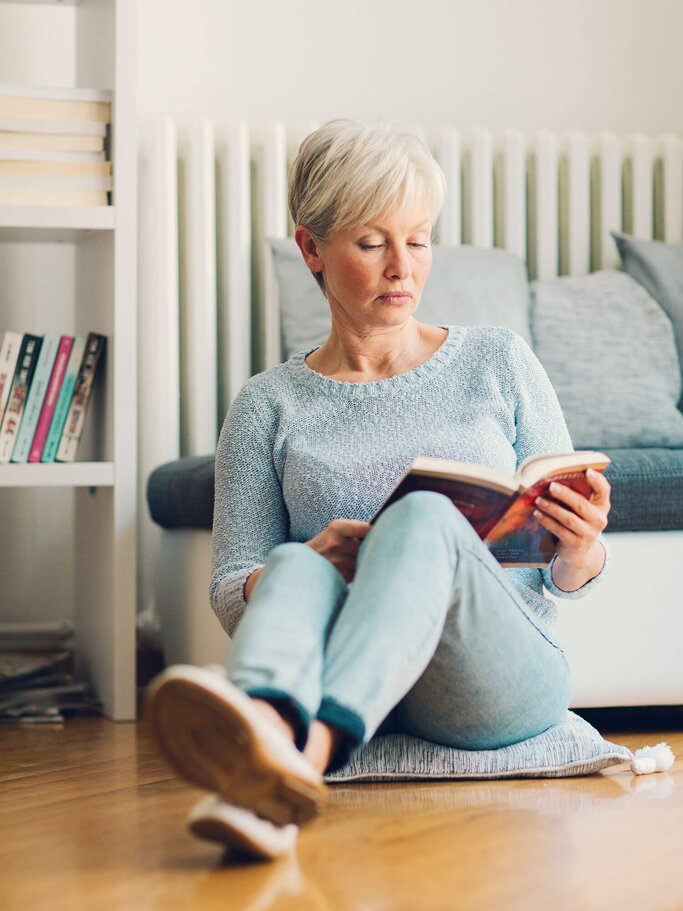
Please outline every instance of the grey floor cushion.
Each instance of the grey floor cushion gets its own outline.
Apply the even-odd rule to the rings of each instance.
[[[421,779],[473,779],[539,777],[565,777],[591,774],[609,766],[632,761],[635,755],[628,748],[606,741],[591,724],[569,709],[565,721],[532,738],[502,748],[489,750],[466,750],[442,746],[419,738],[399,733],[393,733],[376,736],[356,750],[343,767],[325,776],[326,783],[357,781],[377,781]]]

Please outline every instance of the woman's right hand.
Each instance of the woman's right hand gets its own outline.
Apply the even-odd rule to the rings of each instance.
[[[305,543],[314,550],[330,561],[340,573],[348,584],[353,580],[356,569],[356,562],[358,551],[363,540],[372,527],[370,523],[365,521],[349,519],[335,519],[321,532],[312,539]]]

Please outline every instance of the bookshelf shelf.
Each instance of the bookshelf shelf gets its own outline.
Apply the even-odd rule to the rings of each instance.
[[[114,485],[114,465],[110,462],[76,462],[72,463],[36,464],[10,464],[0,465],[0,487],[29,487],[33,488],[50,487],[110,487]]]
[[[112,231],[115,227],[116,212],[113,206],[92,207],[30,206],[0,206],[0,240],[9,241],[21,241],[76,242],[85,234],[92,231]]]
[[[114,206],[62,206],[0,205],[0,331],[81,335],[94,331],[108,337],[103,376],[87,413],[79,463],[0,464],[0,575],[3,580],[0,623],[66,621],[73,624],[77,675],[91,684],[110,719],[130,720],[136,717],[136,674],[137,340],[137,155],[135,70],[136,0],[0,0],[0,85],[91,89],[109,92],[113,103],[105,149],[116,177]]]

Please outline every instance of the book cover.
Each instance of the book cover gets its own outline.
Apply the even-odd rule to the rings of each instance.
[[[551,481],[563,483],[588,497],[593,490],[584,472],[590,467],[603,472],[611,460],[605,454],[597,451],[584,450],[571,453],[547,454],[526,458],[513,478],[486,466],[420,457],[416,458],[371,521],[372,525],[389,505],[414,490],[430,490],[447,495],[463,514],[500,564],[509,567],[546,568],[557,548],[557,538],[533,516],[536,497],[543,496],[550,500],[556,499],[548,492]]]
[[[111,102],[103,100],[78,100],[55,97],[45,97],[41,95],[19,95],[16,88],[8,92],[6,86],[0,86],[0,117],[16,119],[22,118],[60,120],[93,121],[107,123],[111,121]]]
[[[59,337],[55,335],[45,335],[41,347],[40,353],[35,371],[28,394],[24,411],[11,458],[12,463],[26,464],[42,408],[51,374],[55,363],[59,341]]]
[[[92,395],[93,386],[98,365],[101,360],[106,344],[106,336],[91,332],[88,336],[86,349],[62,435],[56,458],[57,462],[74,462],[82,434],[85,418]]]
[[[10,461],[25,408],[28,391],[32,382],[38,359],[42,342],[42,337],[25,333],[23,338],[7,406],[0,430],[0,464],[5,464]]]
[[[0,350],[0,426],[1,426],[10,392],[12,382],[15,372],[23,337],[22,333],[8,331],[4,333]]]
[[[63,381],[58,396],[54,412],[41,458],[41,463],[54,463],[68,411],[72,400],[73,392],[79,373],[87,340],[87,336],[77,336],[74,341]]]
[[[74,341],[74,336],[65,335],[61,337],[54,365],[47,388],[45,398],[29,453],[28,461],[34,463],[40,463],[47,438],[58,397],[66,371]]]

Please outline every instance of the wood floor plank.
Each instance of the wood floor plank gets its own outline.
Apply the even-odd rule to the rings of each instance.
[[[1,899],[2,910],[77,911],[154,911],[164,909],[239,911],[435,911],[504,909],[508,911],[629,911],[679,911],[683,906],[683,878],[679,872],[683,831],[683,732],[670,730],[644,734],[609,733],[607,739],[635,748],[665,740],[680,757],[669,772],[635,777],[625,764],[595,775],[573,778],[334,785],[326,812],[301,830],[297,851],[273,863],[245,862],[185,832],[185,814],[201,792],[176,779],[156,755],[144,724],[118,724],[94,718],[71,720],[58,729],[7,729],[0,731],[0,821],[4,838],[0,841]]]

